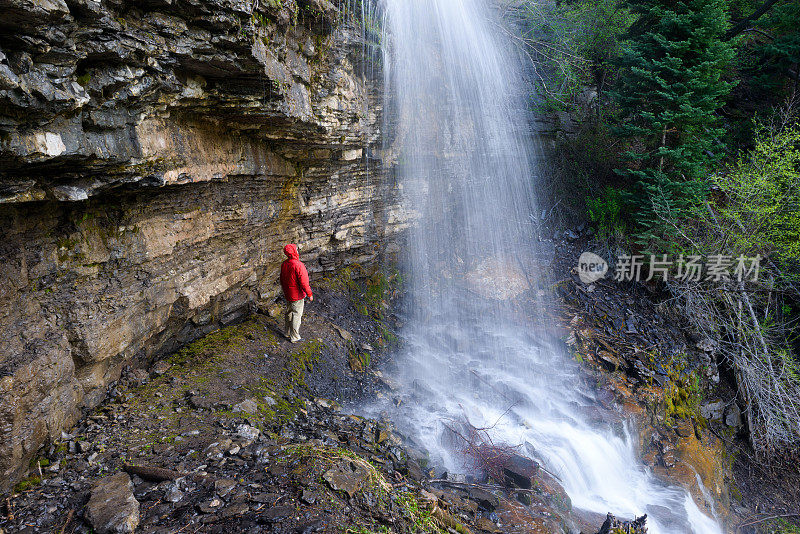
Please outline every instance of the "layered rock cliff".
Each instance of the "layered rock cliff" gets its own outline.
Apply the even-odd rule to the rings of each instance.
[[[365,65],[363,33],[327,0],[0,0],[0,349],[0,492],[23,473],[38,447],[75,422],[83,409],[96,405],[126,363],[151,361],[200,335],[239,318],[275,299],[282,244],[297,241],[310,270],[318,272],[353,262],[373,263],[405,228],[408,216],[399,206],[398,193],[373,155],[381,136],[381,89],[373,77],[380,65]]]

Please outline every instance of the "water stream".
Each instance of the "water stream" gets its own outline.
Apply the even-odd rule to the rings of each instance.
[[[623,425],[589,423],[587,414],[595,404],[593,391],[580,387],[574,365],[557,343],[551,343],[541,309],[520,310],[513,298],[519,287],[540,284],[542,251],[538,249],[535,198],[539,160],[535,137],[531,132],[525,85],[517,57],[484,0],[382,0],[385,27],[383,42],[387,97],[385,106],[392,134],[386,148],[387,158],[395,157],[398,176],[408,206],[419,214],[419,224],[412,230],[408,250],[410,303],[396,379],[402,384],[403,402],[389,409],[396,424],[426,446],[438,465],[451,472],[464,471],[464,461],[448,441],[445,425],[467,417],[475,426],[491,426],[493,439],[522,447],[558,476],[576,508],[628,518],[648,513],[650,531],[656,534],[692,532],[706,534],[721,532],[715,521],[702,513],[686,490],[659,482],[637,459],[635,440]]]

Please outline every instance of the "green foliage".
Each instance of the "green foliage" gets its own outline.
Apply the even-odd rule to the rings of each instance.
[[[707,224],[719,224],[726,228],[730,239],[729,248],[738,254],[759,255],[773,258],[782,266],[796,265],[800,259],[800,126],[794,126],[773,134],[762,128],[758,129],[754,148],[739,159],[729,172],[715,175],[713,180],[726,199],[718,204],[716,219]]]
[[[619,38],[632,21],[631,14],[620,6],[621,0],[575,0],[551,5],[532,0],[521,3],[523,36],[532,57],[542,69],[537,69],[538,79],[537,96],[541,97],[539,104],[546,109],[570,109],[586,85],[594,85],[600,93],[613,74],[614,66],[611,59],[619,53],[620,42]]]
[[[753,110],[766,111],[776,102],[796,94],[798,87],[798,71],[797,64],[800,57],[800,3],[788,1],[779,2],[737,39],[737,52],[736,65],[743,79],[743,87],[738,96],[741,100],[737,103],[742,108],[744,121],[749,122]],[[745,1],[741,5],[736,7],[742,17],[752,13],[763,1]]]
[[[621,71],[614,95],[621,109],[616,134],[633,141],[625,155],[630,165],[620,173],[636,182],[635,198],[638,205],[638,221],[645,234],[655,232],[664,217],[681,218],[689,216],[706,189],[703,177],[720,156],[720,149],[715,140],[720,134],[715,114],[734,84],[724,80],[723,75],[733,56],[733,48],[724,38],[727,22],[726,6],[724,0],[687,0],[673,3],[662,0],[628,0],[627,5],[638,18],[628,31],[624,51],[619,61]]]
[[[427,533],[436,533],[441,532],[440,526],[440,522],[433,516],[431,512],[420,503],[416,496],[409,492],[405,492],[398,495],[397,502],[401,505],[416,527],[419,531]]]
[[[400,293],[404,282],[402,274],[395,268],[373,271],[371,273],[361,266],[357,264],[342,269],[333,277],[324,279],[323,284],[332,290],[345,291],[350,295],[351,300],[357,311],[363,315],[371,318],[377,323],[383,338],[388,343],[394,343],[398,340],[386,324],[386,313],[389,308],[388,302]]]
[[[287,363],[287,367],[294,382],[300,385],[305,385],[304,377],[306,372],[312,372],[315,364],[319,359],[325,347],[324,343],[319,340],[312,340],[302,344],[299,350],[291,355]]]
[[[371,363],[371,355],[366,351],[360,351],[356,348],[355,344],[351,344],[348,350],[348,362],[351,369],[355,372],[363,372],[368,368]]]
[[[602,195],[605,187],[618,187],[620,180],[614,170],[620,166],[618,152],[621,141],[612,135],[607,127],[585,122],[575,135],[565,136],[558,141],[556,153],[557,158],[553,158],[553,164],[549,167],[552,173],[546,183],[550,187],[542,187],[538,193],[543,205],[559,206],[560,210],[554,214],[558,217],[568,217],[570,221],[579,218],[585,218],[588,214],[587,198],[594,198]]]
[[[777,534],[800,534],[800,526],[789,522],[786,518],[778,518],[772,522],[772,524],[770,532]]]
[[[629,203],[628,195],[622,190],[607,186],[598,197],[587,197],[586,202],[588,213],[591,221],[597,225],[599,237],[606,238],[623,235],[625,232],[625,224],[623,218],[624,209]]]

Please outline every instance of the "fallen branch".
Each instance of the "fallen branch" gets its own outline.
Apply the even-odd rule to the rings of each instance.
[[[800,513],[791,513],[787,514],[780,514],[770,515],[754,520],[748,520],[745,522],[738,525],[736,529],[736,534],[744,527],[752,526],[758,524],[768,521],[776,519],[786,518],[793,517],[800,517]]]
[[[506,491],[510,488],[496,484],[484,483],[474,483],[453,481],[446,479],[434,479],[429,481],[430,484],[437,484],[459,489],[474,488],[489,490]],[[513,492],[522,493],[528,493],[535,494],[540,491],[529,488],[513,488]]]
[[[70,509],[67,515],[66,521],[63,525],[60,530],[60,534],[64,534],[66,528],[69,524],[72,519],[74,513],[74,509]]]
[[[145,480],[155,482],[159,482],[176,479],[186,475],[176,471],[162,468],[132,465],[128,464],[123,464],[123,470],[130,475],[136,475]]]

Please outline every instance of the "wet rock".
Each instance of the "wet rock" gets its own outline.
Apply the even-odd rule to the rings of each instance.
[[[632,521],[626,521],[620,520],[610,513],[609,514],[597,534],[646,534],[647,530],[646,526],[647,514]]]
[[[240,412],[247,413],[253,415],[258,414],[258,406],[257,402],[253,399],[247,399],[233,406],[232,411],[235,412]]]
[[[273,503],[278,499],[278,495],[274,493],[257,493],[250,496],[250,501],[261,504],[268,504],[268,505]]]
[[[336,402],[328,399],[320,398],[316,398],[315,401],[316,404],[321,407],[328,410],[341,411],[341,406]]]
[[[503,471],[509,484],[525,489],[530,489],[539,470],[539,464],[533,460],[517,454],[513,454],[503,466]]]
[[[725,409],[725,403],[722,401],[717,401],[713,402],[708,402],[701,405],[700,410],[702,417],[709,420],[713,420],[717,421],[722,420]]]
[[[306,504],[313,505],[316,501],[318,497],[316,493],[307,489],[304,489],[301,496],[301,501]]]
[[[86,511],[87,520],[98,534],[117,534],[132,533],[136,530],[140,519],[140,506],[133,494],[133,485],[127,473],[119,473],[102,479],[93,487]]]
[[[464,277],[471,290],[486,298],[504,300],[515,298],[530,288],[528,278],[518,265],[511,263],[505,263],[497,259],[489,259],[482,262]]]
[[[152,367],[151,372],[154,377],[161,376],[167,373],[171,367],[170,363],[164,360],[160,360]]]
[[[291,506],[277,506],[271,508],[267,510],[262,514],[264,518],[269,521],[278,521],[285,518],[292,516],[295,512],[295,508]]]
[[[145,384],[149,382],[150,377],[148,373],[143,369],[135,369],[130,373],[129,378],[132,384],[136,386],[140,386]]]
[[[695,429],[693,423],[689,420],[684,419],[677,422],[674,427],[675,432],[681,437],[686,438],[695,435]]]
[[[345,341],[352,342],[354,339],[352,334],[346,330],[334,324],[333,327]]]
[[[628,315],[625,320],[625,332],[629,334],[637,334],[639,333],[636,327],[638,323],[638,321],[636,317],[632,315]]]
[[[215,513],[223,504],[221,500],[217,498],[213,498],[213,499],[200,503],[197,507],[200,512],[206,514]]]
[[[737,428],[742,425],[742,419],[741,412],[737,404],[734,403],[727,407],[725,415],[725,424],[730,427]]]
[[[191,407],[195,409],[211,409],[213,406],[213,402],[206,397],[201,395],[194,395],[190,397],[188,402]]]
[[[618,370],[621,366],[621,360],[610,352],[605,350],[598,350],[597,353],[597,357],[600,362],[610,371],[614,371]]]
[[[242,424],[237,426],[236,431],[238,437],[246,443],[251,443],[257,440],[260,434],[260,430],[252,426],[246,424]]]
[[[227,507],[222,511],[220,515],[224,518],[232,518],[237,516],[242,515],[249,511],[249,505],[242,503],[237,503],[231,505]]]
[[[406,466],[407,470],[407,474],[409,478],[416,481],[420,481],[425,478],[425,474],[418,462],[412,459],[409,459]]]
[[[214,489],[217,495],[221,497],[224,497],[228,495],[236,485],[236,480],[223,479],[215,481],[214,485]]]
[[[476,502],[482,508],[490,511],[496,509],[499,505],[499,498],[491,492],[483,488],[475,486],[471,486],[467,488],[468,498]]]
[[[323,474],[323,478],[329,485],[333,489],[337,491],[343,491],[351,497],[357,493],[363,486],[369,478],[369,473],[366,468],[355,462],[348,459],[342,459],[333,467]]]
[[[300,534],[310,534],[314,532],[324,532],[326,525],[326,521],[319,519],[302,525],[295,530]]]
[[[476,525],[481,531],[495,533],[503,532],[494,522],[489,519],[489,518],[481,516],[476,521]]]
[[[165,493],[164,500],[171,503],[176,503],[182,500],[185,494],[180,490],[176,484],[171,484]]]

